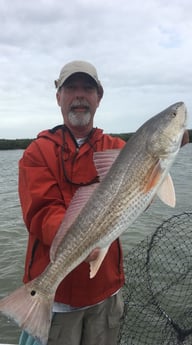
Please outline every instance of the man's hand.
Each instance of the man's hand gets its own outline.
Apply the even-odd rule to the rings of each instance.
[[[181,146],[183,146],[188,143],[189,143],[189,132],[186,130],[183,135],[182,142],[181,141]]]

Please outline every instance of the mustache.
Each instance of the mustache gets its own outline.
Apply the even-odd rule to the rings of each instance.
[[[70,108],[72,110],[77,107],[84,107],[88,109],[90,108],[90,107],[89,103],[85,100],[76,100],[72,102]]]

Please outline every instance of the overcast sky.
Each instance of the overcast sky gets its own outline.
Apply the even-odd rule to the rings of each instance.
[[[192,128],[192,0],[68,0],[0,0],[0,114],[1,118],[0,133],[0,138],[34,138],[40,131],[62,123],[60,108],[56,105],[54,82],[58,77],[61,67],[66,63],[72,60],[87,60],[95,65],[104,88],[104,97],[95,116],[95,126],[103,128],[107,133],[133,132],[145,121],[171,104],[180,101],[184,101],[188,109],[188,128]]]

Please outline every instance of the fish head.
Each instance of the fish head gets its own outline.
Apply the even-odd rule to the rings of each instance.
[[[185,104],[182,102],[177,102],[166,109],[152,118],[149,122],[151,121],[151,125],[152,126],[148,125],[149,132],[148,134],[147,145],[148,151],[151,155],[162,159],[172,155],[175,156],[179,150],[185,129],[186,129],[187,115],[187,110]]]

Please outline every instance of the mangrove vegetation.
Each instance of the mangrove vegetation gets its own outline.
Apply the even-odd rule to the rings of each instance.
[[[34,139],[0,139],[0,150],[6,150],[21,149],[25,150]],[[117,134],[109,133],[113,136],[116,136],[121,138],[125,141],[129,141],[128,140],[131,136],[134,133],[121,133]],[[188,130],[189,132],[189,136],[190,144],[192,141],[192,130]]]

